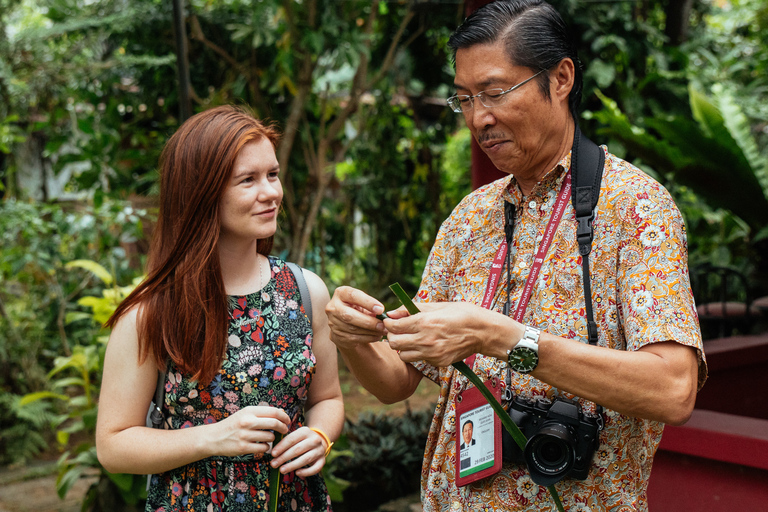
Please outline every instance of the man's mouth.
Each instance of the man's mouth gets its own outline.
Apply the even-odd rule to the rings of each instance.
[[[508,142],[506,139],[499,137],[499,135],[492,133],[487,133],[478,137],[478,142],[484,150],[489,150],[493,149],[503,143]]]
[[[486,150],[491,150],[506,142],[508,142],[504,140],[488,140],[481,143],[481,147]]]

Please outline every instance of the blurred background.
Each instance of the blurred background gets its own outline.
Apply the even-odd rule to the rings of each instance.
[[[394,306],[388,285],[396,281],[413,294],[439,225],[461,198],[490,175],[473,158],[471,136],[444,100],[453,93],[453,67],[445,44],[454,27],[486,0],[0,0],[0,367],[0,510],[50,510],[29,502],[34,494],[66,497],[73,510],[141,510],[143,477],[107,474],[96,461],[93,434],[104,345],[108,334],[100,325],[140,278],[156,213],[159,151],[169,136],[189,115],[223,103],[249,105],[259,117],[276,122],[283,134],[278,152],[285,195],[274,253],[313,269],[332,290],[341,283],[356,286]],[[670,190],[685,218],[689,239],[689,264],[707,346],[731,355],[735,340],[748,340],[743,364],[759,365],[748,382],[722,377],[741,390],[765,383],[768,294],[768,9],[764,0],[551,0],[574,30],[585,78],[581,128],[592,139],[645,170]],[[326,471],[338,510],[374,510],[387,501],[417,492],[423,447],[436,387],[422,386],[412,400],[397,407],[381,407],[341,368],[349,424]],[[768,403],[762,398],[720,413],[768,420]],[[718,410],[733,393],[718,383],[716,362],[706,410]],[[768,461],[747,463],[762,470],[756,478],[768,478]],[[25,491],[8,486],[45,477]]]

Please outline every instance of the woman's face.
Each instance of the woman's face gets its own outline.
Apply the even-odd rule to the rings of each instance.
[[[220,241],[225,242],[229,239],[238,241],[268,238],[274,234],[277,228],[277,216],[283,193],[281,183],[278,177],[279,166],[272,143],[265,137],[245,145],[237,156],[229,182],[220,203],[221,234]]]

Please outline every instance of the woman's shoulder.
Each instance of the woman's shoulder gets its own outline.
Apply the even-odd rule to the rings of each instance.
[[[317,274],[307,268],[296,265],[301,271],[312,299],[313,303],[318,300],[327,302],[330,297],[326,284]],[[287,260],[274,256],[269,256],[270,264],[274,271],[282,272],[286,271],[290,271]]]

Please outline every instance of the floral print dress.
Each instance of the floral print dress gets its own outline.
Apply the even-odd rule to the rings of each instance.
[[[293,274],[283,261],[270,257],[271,278],[263,290],[244,296],[229,296],[229,314],[228,341],[226,355],[218,374],[210,384],[203,385],[182,374],[171,361],[168,366],[164,409],[170,428],[177,429],[215,423],[247,406],[268,405],[283,409],[292,419],[291,432],[304,425],[304,406],[314,371],[316,360],[312,350],[312,329],[301,302],[301,296]],[[267,510],[269,491],[268,479],[270,455],[235,457],[210,457],[152,477],[145,510],[154,512],[189,511],[256,511]],[[305,478],[289,473],[282,478],[279,510],[307,512],[331,511],[330,499],[324,482],[320,474]]]

